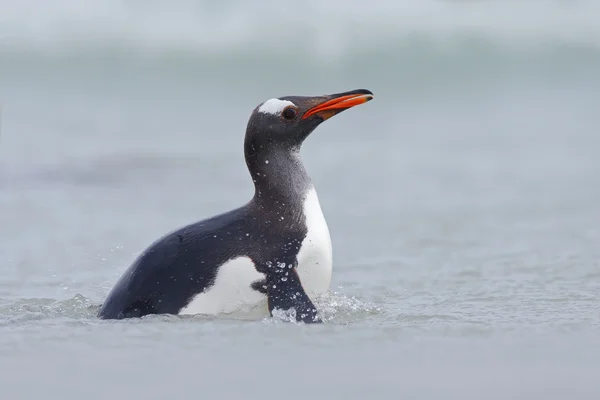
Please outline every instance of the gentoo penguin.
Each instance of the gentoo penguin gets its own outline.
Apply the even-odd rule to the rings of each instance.
[[[265,315],[272,315],[275,310],[287,313],[298,322],[322,322],[310,297],[329,290],[332,272],[332,249],[329,231],[315,190],[301,160],[300,149],[303,142],[319,124],[342,111],[371,100],[373,96],[372,91],[362,89],[319,97],[289,96],[267,100],[254,109],[248,121],[244,143],[245,160],[255,187],[255,194],[248,203],[231,211],[185,226],[158,239],[137,258],[112,289],[99,311],[98,317],[105,319],[135,318],[150,314],[212,314],[231,313],[248,306],[265,305]]]

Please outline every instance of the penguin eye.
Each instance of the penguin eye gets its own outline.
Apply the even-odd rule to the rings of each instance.
[[[296,112],[295,108],[291,107],[289,107],[284,110],[283,110],[282,114],[283,118],[287,120],[291,120],[295,118],[296,114]]]

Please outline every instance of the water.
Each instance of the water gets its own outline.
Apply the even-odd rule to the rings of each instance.
[[[0,392],[3,398],[196,398],[200,396],[253,398],[489,398],[595,399],[599,396],[600,260],[600,139],[600,29],[597,2],[370,2],[247,3],[243,2],[78,2],[63,0],[51,3],[1,1],[0,28],[0,268]],[[327,323],[316,327],[285,323],[277,319],[249,320],[221,317],[151,317],[133,321],[97,321],[94,312],[133,258],[158,236],[178,226],[237,206],[251,197],[252,186],[241,154],[246,119],[255,105],[275,95],[331,93],[365,87],[375,92],[375,100],[325,122],[306,142],[302,154],[316,186],[332,235],[335,259],[332,292],[316,301]]]

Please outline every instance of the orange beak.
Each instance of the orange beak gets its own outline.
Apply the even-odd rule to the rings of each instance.
[[[313,115],[318,115],[325,120],[333,116],[342,111],[367,102],[373,99],[373,95],[369,90],[356,90],[356,91],[337,94],[338,95],[327,96],[325,101],[311,108],[303,115],[302,119],[305,119]]]

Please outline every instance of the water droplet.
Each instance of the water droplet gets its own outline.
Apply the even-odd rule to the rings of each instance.
[[[265,164],[269,164],[269,160],[265,160]]]
[[[281,280],[282,281],[284,282],[287,281],[287,277],[282,277]]]
[[[274,288],[276,288],[276,285],[271,286]]]

